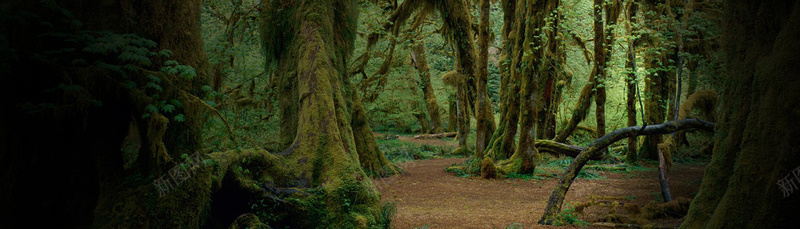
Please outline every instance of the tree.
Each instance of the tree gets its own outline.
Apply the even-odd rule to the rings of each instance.
[[[714,152],[698,192],[681,227],[686,228],[704,227],[708,228],[761,227],[791,227],[796,224],[794,214],[800,210],[800,196],[797,192],[798,161],[800,156],[796,143],[800,133],[797,128],[800,112],[797,107],[800,102],[800,79],[796,70],[797,62],[796,53],[800,51],[800,45],[796,42],[800,37],[800,1],[730,1],[723,3],[728,22],[722,40],[724,45],[725,65],[724,91],[720,95],[720,104],[714,140]]]
[[[605,127],[606,79],[606,61],[609,53],[611,52],[610,45],[614,43],[613,39],[606,41],[606,35],[603,24],[603,0],[594,0],[594,5],[593,9],[594,15],[594,56],[595,54],[594,63],[595,61],[593,72],[596,83],[595,87],[596,119],[597,128],[596,131],[596,137],[601,137],[605,135]],[[615,18],[612,19],[614,12],[606,10],[606,24],[613,25]],[[614,5],[617,3],[613,2],[609,5]],[[607,8],[614,8],[614,6],[610,6]],[[610,33],[609,36],[614,33]]]
[[[519,81],[516,74],[512,74],[512,63],[513,55],[512,50],[514,47],[516,38],[510,37],[510,33],[516,28],[514,24],[516,7],[516,1],[510,0],[504,0],[502,3],[504,13],[502,34],[503,44],[502,52],[500,60],[501,88],[504,88],[501,92],[500,109],[500,122],[491,139],[486,150],[485,155],[490,155],[496,159],[504,159],[510,157],[515,150],[514,138],[517,132],[519,109],[519,99],[516,92],[519,91]]]
[[[9,1],[3,3],[3,14],[9,16],[0,29],[8,41],[2,55],[17,57],[3,60],[2,72],[15,76],[0,78],[1,105],[5,108],[0,121],[0,152],[3,181],[8,183],[1,189],[3,218],[0,227],[9,228],[29,227],[31,223],[18,220],[37,214],[50,214],[52,221],[37,222],[38,226],[108,228],[123,225],[146,227],[198,227],[203,223],[202,215],[209,205],[208,189],[181,191],[184,196],[160,200],[148,177],[160,177],[181,161],[181,156],[201,150],[200,130],[208,107],[200,98],[209,79],[208,60],[202,46],[199,23],[200,1],[147,0],[143,1],[47,1],[43,2]],[[123,143],[130,143],[131,148],[120,149]],[[203,182],[193,180],[185,183],[192,185]],[[180,212],[175,214],[159,215],[164,212]]]
[[[537,161],[541,159],[535,145],[536,138],[537,104],[537,88],[540,83],[540,77],[545,74],[542,62],[547,52],[537,51],[547,47],[546,36],[541,36],[545,23],[545,17],[549,16],[558,6],[559,1],[526,1],[524,5],[516,5],[516,15],[524,15],[516,19],[514,34],[515,34],[512,64],[512,75],[516,75],[520,79],[519,98],[519,123],[520,133],[518,146],[511,156],[494,164],[490,156],[483,159],[481,167],[481,176],[486,178],[497,177],[494,173],[507,174],[512,172],[521,174],[532,173],[535,169]],[[527,21],[532,23],[523,23]]]
[[[488,57],[489,41],[495,39],[490,39],[489,22],[489,18],[490,4],[489,0],[480,0],[480,25],[478,37],[478,43],[479,49],[476,73],[476,91],[477,95],[475,99],[476,127],[476,141],[475,154],[476,158],[482,158],[488,143],[491,139],[491,135],[494,131],[494,114],[487,92],[488,66]]]
[[[606,147],[618,141],[631,136],[664,134],[692,128],[696,128],[710,130],[714,128],[715,124],[697,119],[684,119],[655,125],[643,126],[632,126],[619,129],[595,140],[584,149],[580,153],[569,166],[561,177],[560,181],[549,198],[548,203],[543,214],[538,222],[540,224],[550,224],[552,219],[560,210],[567,192],[580,171],[591,158],[602,154]]]
[[[331,1],[298,2],[292,1],[274,1],[266,6],[268,10],[262,29],[268,62],[276,62],[285,69],[280,76],[297,82],[291,93],[298,96],[281,97],[280,100],[289,100],[297,104],[297,109],[287,112],[298,120],[293,142],[283,153],[291,164],[295,164],[300,183],[321,188],[329,199],[321,206],[331,214],[320,220],[331,220],[330,225],[365,227],[376,223],[379,219],[380,199],[377,191],[360,166],[359,162],[372,172],[385,170],[387,165],[382,153],[375,146],[371,131],[366,122],[366,116],[349,80],[347,61],[352,49],[358,12],[354,1]],[[281,107],[286,110],[292,107]]]
[[[650,45],[644,55],[646,72],[644,94],[645,99],[644,106],[644,111],[645,119],[648,124],[663,122],[666,118],[670,91],[670,85],[674,67],[670,67],[671,63],[677,63],[677,52],[671,30],[674,28],[669,27],[671,10],[669,11],[672,1],[665,3],[647,0],[642,2],[641,6],[644,12],[645,24],[651,32],[642,33],[641,41]],[[662,135],[654,135],[652,136],[645,136],[644,141],[639,151],[643,158],[654,159],[658,159],[657,145],[662,142]]]
[[[636,98],[638,91],[638,85],[636,82],[636,74],[637,70],[635,66],[636,60],[634,56],[634,49],[635,39],[628,39],[628,48],[626,52],[626,68],[628,68],[628,73],[626,77],[627,94],[626,101],[627,126],[633,126],[637,125],[636,108]],[[628,35],[632,37],[632,24],[638,10],[638,4],[637,0],[631,0],[626,3],[627,19],[628,19],[626,25],[627,29],[631,34]],[[627,145],[626,162],[631,163],[637,161],[637,141],[638,137],[630,137],[627,141]]]
[[[415,45],[411,53],[413,62],[418,72],[421,84],[423,96],[430,120],[430,134],[440,133],[443,131],[441,117],[439,111],[439,105],[434,93],[433,87],[431,83],[429,68],[425,52],[425,44],[421,41],[419,44]]]

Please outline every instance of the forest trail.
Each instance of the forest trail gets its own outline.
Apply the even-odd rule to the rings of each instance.
[[[535,225],[542,214],[548,199],[558,180],[554,178],[539,180],[504,179],[488,180],[475,177],[462,178],[443,170],[455,163],[463,163],[464,157],[412,161],[397,165],[405,170],[405,174],[384,178],[373,179],[382,195],[382,200],[397,204],[397,213],[392,225],[396,228],[504,228],[517,222],[526,228],[546,228],[551,226]],[[656,171],[631,171],[630,173],[597,171],[605,178],[588,180],[578,178],[568,193],[565,203],[580,202],[587,202],[591,196],[620,197],[619,203],[643,205],[657,198],[660,200],[660,190]],[[699,165],[676,164],[670,175],[672,192],[675,197],[681,196],[690,197],[698,190],[705,166]],[[585,213],[577,215],[580,219],[591,222],[608,210],[603,207],[589,207]],[[668,219],[656,222],[661,226],[677,226],[681,221],[677,219]]]

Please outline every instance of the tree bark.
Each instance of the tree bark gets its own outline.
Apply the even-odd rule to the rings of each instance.
[[[715,130],[713,156],[707,167],[697,195],[692,202],[681,228],[791,228],[797,224],[796,212],[800,212],[800,193],[798,193],[800,150],[797,146],[797,140],[800,136],[800,105],[800,76],[797,70],[800,34],[800,1],[726,1],[723,6],[727,21],[721,43],[726,44],[723,50],[726,76],[721,94],[717,125]]]
[[[574,158],[578,157],[580,153],[586,149],[586,148],[562,143],[550,140],[539,139],[535,141],[535,146],[540,153],[549,153],[555,156],[564,155],[569,156]],[[590,160],[601,160],[606,159],[600,154],[590,157]]]
[[[439,139],[451,137],[454,137],[458,134],[455,132],[444,132],[446,133],[428,134],[418,135],[414,136],[414,139]]]
[[[515,113],[518,113],[516,93],[518,90],[518,80],[513,80],[511,72],[512,50],[514,43],[513,38],[508,36],[515,27],[513,26],[515,18],[514,16],[516,8],[516,1],[510,0],[503,0],[502,3],[504,14],[504,21],[502,30],[503,48],[501,51],[499,66],[501,76],[500,121],[490,140],[487,148],[485,154],[490,155],[495,159],[508,158],[514,150],[513,140],[513,136],[516,135],[517,117]],[[512,136],[509,141],[505,136]]]
[[[650,51],[645,54],[645,62],[648,74],[645,77],[645,88],[644,92],[645,102],[645,118],[648,123],[660,123],[666,121],[667,109],[669,102],[671,79],[671,71],[668,69],[669,65],[669,60],[676,61],[678,56],[675,50],[670,48],[669,50],[656,50]],[[656,28],[667,22],[660,17],[667,15],[666,7],[669,7],[667,3],[660,3],[649,1],[645,1],[642,5],[644,11],[649,13],[645,14],[645,19],[651,27]],[[657,160],[658,156],[657,146],[663,141],[662,135],[654,135],[652,136],[645,136],[643,144],[639,151],[640,156],[648,159]],[[656,47],[660,45],[667,47],[666,35],[667,31],[661,31],[657,29],[652,32],[658,34],[647,34],[642,38],[644,42],[648,42],[651,46]]]
[[[673,200],[671,192],[669,188],[669,181],[667,173],[668,173],[668,167],[665,156],[665,152],[663,152],[661,147],[659,147],[659,160],[658,158],[659,164],[658,168],[659,172],[659,178],[662,194],[663,200],[665,203]]]
[[[636,41],[635,39],[628,39],[628,49],[626,53],[627,60],[626,63],[626,67],[629,71],[626,78],[627,94],[626,104],[627,116],[627,126],[633,126],[637,125],[636,102],[636,95],[638,91],[637,80],[636,74],[637,70],[635,66],[635,60],[634,48]],[[637,151],[638,145],[637,143],[638,137],[633,137],[628,138],[627,143],[626,162],[631,163],[635,162],[637,159]],[[638,4],[637,0],[631,0],[627,8],[628,13],[626,26],[629,33],[633,34],[632,28],[631,24],[632,24],[638,10]]]
[[[585,150],[580,153],[569,166],[562,176],[558,185],[549,198],[547,207],[545,208],[544,213],[538,222],[540,224],[548,224],[553,216],[561,210],[561,206],[568,190],[579,172],[590,158],[599,154],[608,146],[613,143],[628,137],[642,135],[657,135],[671,133],[680,130],[695,128],[713,130],[715,124],[696,119],[686,119],[654,125],[649,125],[643,129],[639,126],[628,127],[616,130],[602,137],[595,140],[587,146]]]
[[[489,18],[490,4],[489,0],[480,0],[480,26],[478,34],[478,46],[479,50],[477,60],[478,58],[476,73],[476,91],[477,95],[475,103],[476,125],[476,139],[475,154],[476,158],[482,158],[488,143],[491,139],[491,135],[494,131],[494,117],[491,102],[488,97],[487,87],[488,75],[488,52],[490,40],[493,41],[490,36]]]
[[[605,90],[606,86],[606,81],[605,71],[607,52],[606,48],[607,48],[605,31],[603,24],[603,6],[604,0],[594,0],[594,5],[593,9],[594,13],[594,33],[595,37],[594,42],[594,75],[596,81],[595,88],[595,98],[596,108],[595,112],[596,118],[596,137],[601,137],[605,135],[605,112],[606,94]],[[607,10],[607,23],[613,25],[613,20],[609,20],[614,13]],[[613,8],[615,3],[612,2],[610,8]],[[605,154],[606,150],[604,149],[602,153]],[[613,44],[613,40],[609,43]]]
[[[423,98],[430,118],[430,131],[427,133],[433,134],[443,132],[441,117],[439,111],[439,105],[434,92],[434,89],[431,83],[430,74],[425,51],[424,43],[420,42],[412,49],[412,59],[419,74],[422,85]]]
[[[589,78],[589,79],[582,89],[577,102],[576,103],[571,117],[568,122],[562,130],[556,136],[553,140],[559,142],[565,142],[568,137],[573,133],[578,124],[584,120],[587,114],[591,104],[592,97],[594,94],[595,85],[594,68]]]

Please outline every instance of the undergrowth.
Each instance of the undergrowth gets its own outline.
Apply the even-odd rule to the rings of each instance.
[[[378,146],[390,162],[395,163],[400,163],[415,160],[440,158],[451,157],[457,157],[460,155],[452,155],[453,147],[445,146],[422,145],[406,142],[400,140],[394,139],[387,140],[383,139],[376,139]]]
[[[574,207],[569,207],[569,203],[565,203],[565,209],[564,209],[553,217],[552,225],[556,226],[560,226],[573,225],[578,226],[585,227],[589,225],[589,223],[578,218]]]

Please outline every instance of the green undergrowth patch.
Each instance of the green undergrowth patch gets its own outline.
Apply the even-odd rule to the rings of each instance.
[[[568,166],[572,163],[574,159],[570,157],[563,157],[557,158],[547,155],[543,157],[543,162],[537,167],[536,171],[542,170],[542,174],[554,174],[552,176],[556,177],[564,173]],[[589,169],[585,166],[578,174],[577,178],[594,180],[595,179],[604,179],[606,178],[596,172],[598,170]],[[589,165],[596,162],[590,162]]]
[[[565,207],[561,212],[556,214],[553,218],[552,225],[557,226],[563,226],[572,225],[576,226],[585,227],[589,225],[589,223],[578,218],[577,214],[574,208],[569,206],[569,203],[565,203]]]
[[[390,162],[395,163],[400,163],[414,160],[429,159],[453,157],[459,157],[459,155],[452,155],[453,147],[445,146],[421,145],[402,141],[395,139],[376,139],[378,146]]]
[[[449,167],[444,170],[447,172],[453,172],[456,176],[464,178],[468,177],[477,176],[480,174],[480,168],[479,166],[481,161],[477,160],[473,157],[469,157],[465,162],[461,163],[454,163]]]
[[[449,167],[445,169],[446,172],[450,172],[455,173],[455,175],[459,177],[464,178],[475,176],[477,176],[477,174],[469,173],[464,170],[462,165],[459,163],[454,163]]]

